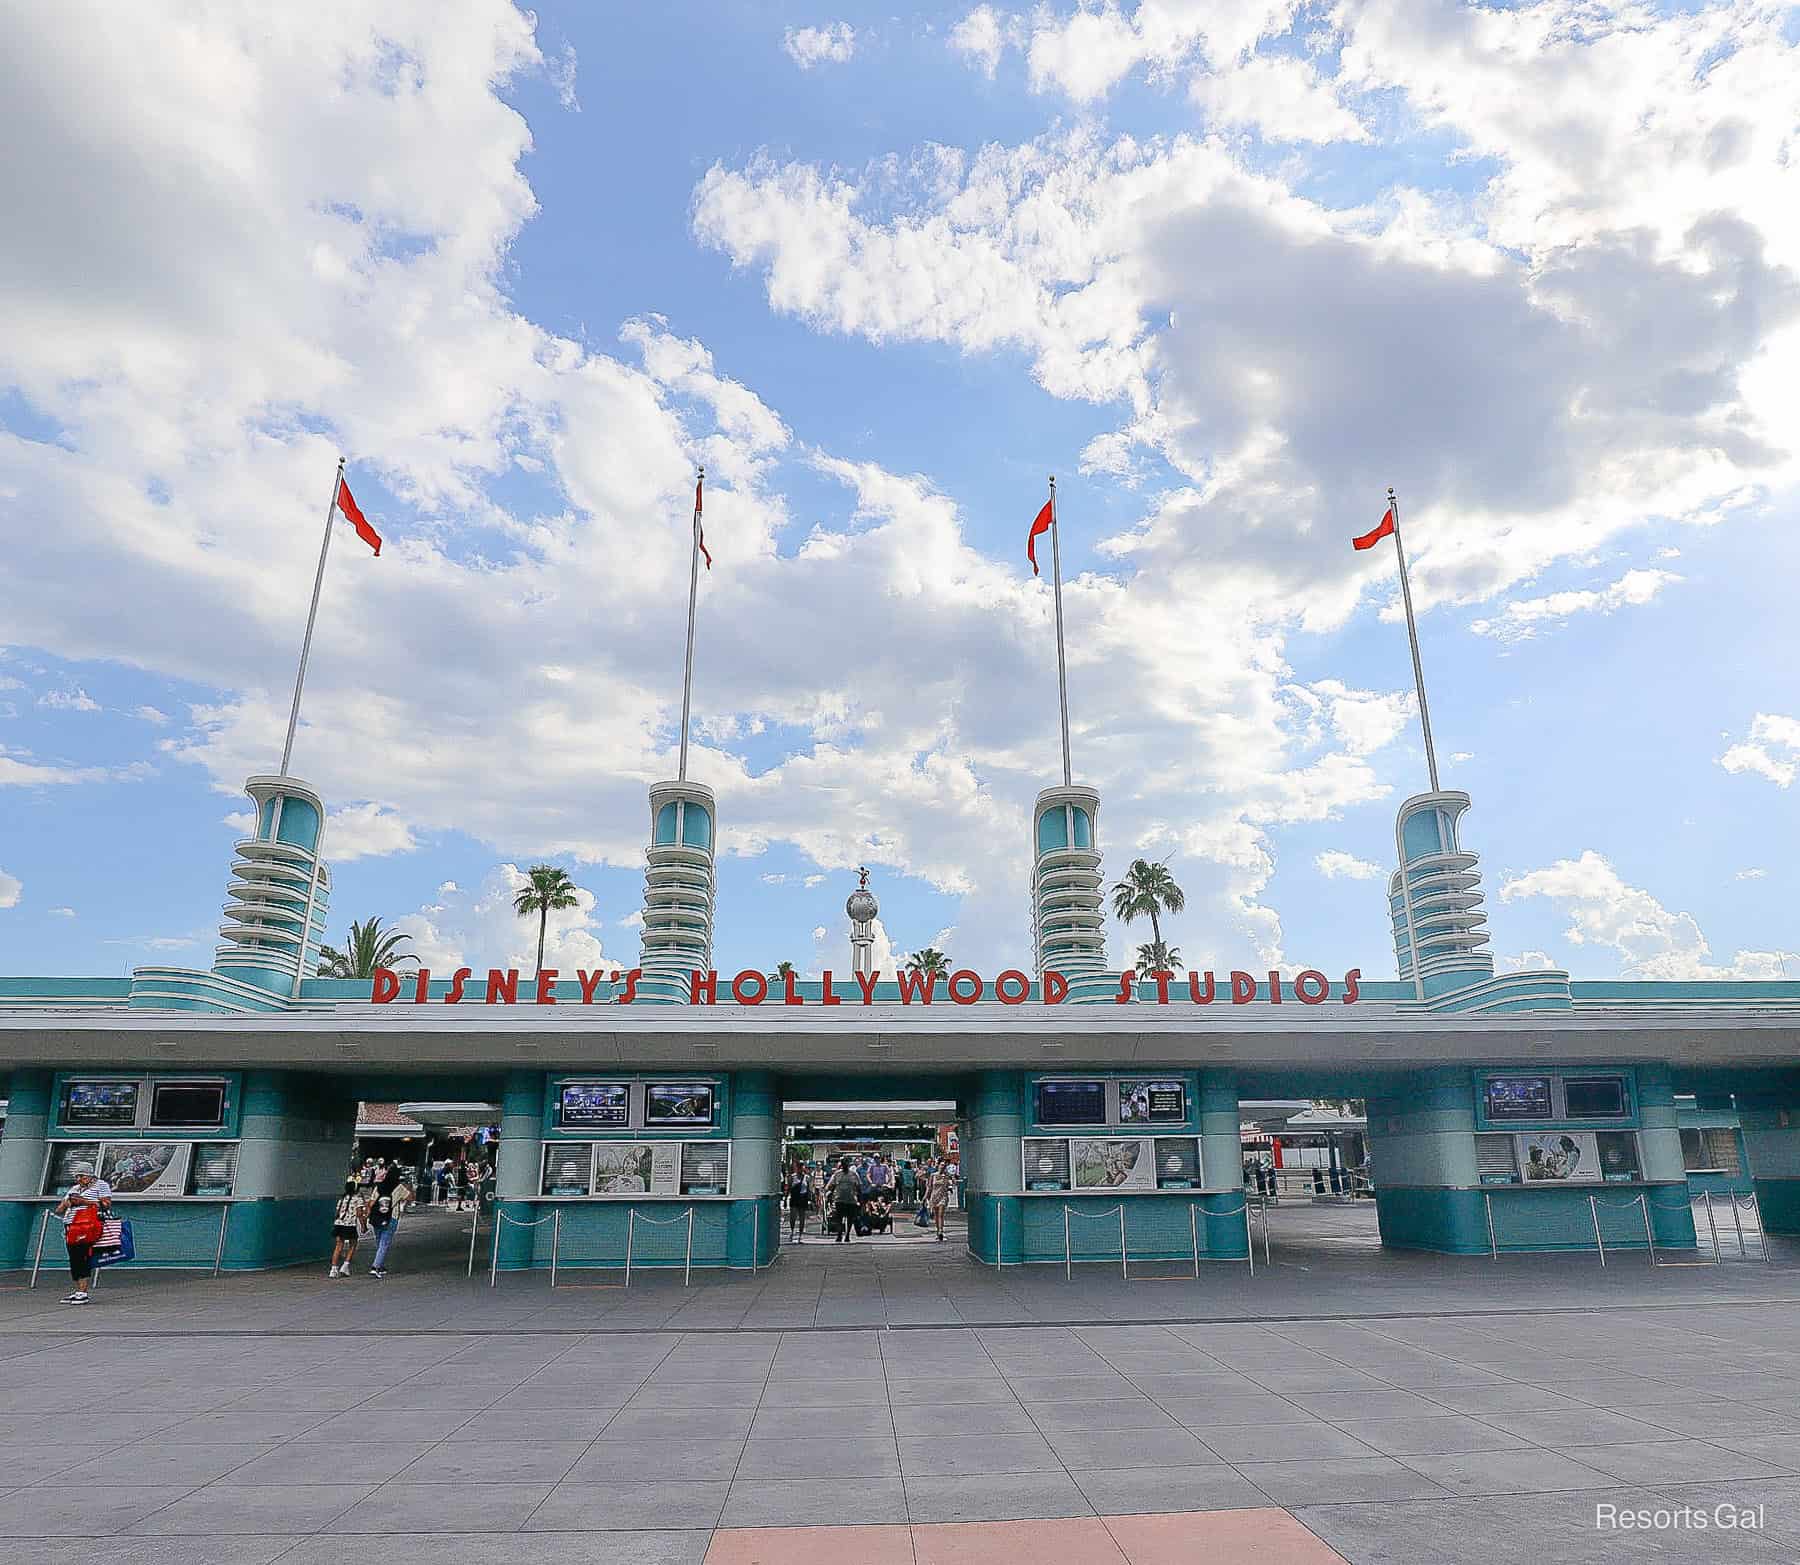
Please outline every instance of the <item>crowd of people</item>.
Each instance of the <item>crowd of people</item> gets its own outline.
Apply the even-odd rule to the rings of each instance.
[[[493,1203],[494,1166],[440,1158],[426,1167],[416,1189],[413,1183],[414,1172],[384,1158],[367,1158],[348,1173],[333,1215],[333,1245],[329,1277],[347,1277],[360,1240],[373,1233],[375,1249],[369,1274],[379,1279],[387,1277],[387,1261],[402,1215],[412,1205],[435,1198],[450,1211],[478,1211]]]
[[[893,1232],[895,1213],[915,1212],[914,1226],[934,1230],[937,1241],[944,1241],[944,1214],[954,1195],[957,1166],[947,1158],[893,1159],[879,1152],[857,1156],[844,1155],[834,1159],[794,1159],[783,1178],[790,1242],[803,1243],[808,1220],[817,1217],[821,1233],[840,1243],[850,1243],[855,1236]]]

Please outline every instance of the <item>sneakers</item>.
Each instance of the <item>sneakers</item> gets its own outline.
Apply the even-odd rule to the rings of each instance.
[[[378,1279],[384,1279],[386,1275],[385,1269],[379,1269],[371,1268],[369,1275]]]
[[[85,1291],[77,1291],[64,1298],[62,1302],[69,1305],[82,1305],[89,1302],[89,1294]]]

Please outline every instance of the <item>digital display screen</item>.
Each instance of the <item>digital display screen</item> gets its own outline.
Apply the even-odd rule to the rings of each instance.
[[[645,1125],[711,1126],[714,1121],[716,1087],[710,1083],[649,1083],[645,1089]]]
[[[140,1086],[138,1081],[67,1081],[62,1090],[61,1123],[71,1126],[131,1127],[136,1124]]]
[[[1183,1123],[1187,1117],[1184,1083],[1178,1080],[1131,1081],[1120,1082],[1119,1116],[1121,1124],[1160,1123]]]
[[[1494,1121],[1553,1118],[1551,1079],[1547,1076],[1490,1077],[1485,1086],[1485,1106],[1487,1118]]]
[[[45,1193],[58,1196],[67,1194],[74,1186],[77,1175],[81,1173],[99,1174],[99,1162],[103,1149],[98,1143],[64,1143],[53,1146],[46,1174]]]
[[[150,1125],[156,1128],[217,1129],[223,1125],[226,1093],[224,1083],[156,1083],[152,1088]]]
[[[1574,1119],[1623,1117],[1628,1113],[1624,1079],[1616,1076],[1590,1078],[1564,1078],[1564,1088],[1567,1118]]]
[[[724,1141],[687,1142],[683,1147],[680,1165],[680,1192],[684,1195],[726,1195],[729,1176],[729,1143]]]
[[[560,1097],[559,1126],[563,1128],[622,1127],[628,1124],[628,1088],[621,1083],[573,1083],[562,1086]]]
[[[238,1148],[232,1143],[198,1144],[193,1150],[188,1189],[189,1194],[204,1196],[230,1195],[233,1191]]]
[[[543,1174],[540,1193],[547,1197],[567,1197],[586,1196],[592,1193],[592,1172],[593,1154],[590,1144],[561,1144],[545,1145]]]
[[[1102,1125],[1106,1123],[1106,1084],[1099,1080],[1067,1080],[1063,1081],[1040,1081],[1035,1088],[1035,1120],[1044,1125]]]
[[[1049,1139],[1027,1138],[1022,1141],[1022,1167],[1024,1188],[1029,1191],[1059,1191],[1069,1189],[1071,1181],[1069,1157],[1069,1142],[1065,1139]]]
[[[1198,1188],[1202,1185],[1198,1140],[1192,1137],[1159,1137],[1154,1140],[1155,1166],[1158,1187],[1164,1189],[1183,1189]]]

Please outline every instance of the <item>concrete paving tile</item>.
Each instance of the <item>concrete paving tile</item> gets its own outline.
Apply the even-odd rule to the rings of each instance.
[[[281,1448],[264,1443],[213,1445],[162,1445],[152,1441],[111,1451],[67,1475],[74,1482],[138,1485],[184,1485],[190,1488],[203,1485],[242,1468],[263,1453]],[[339,1476],[343,1465],[340,1451]]]
[[[157,1433],[156,1440],[162,1444],[211,1444],[278,1442],[296,1438],[325,1423],[332,1415],[322,1411],[263,1409],[198,1414],[166,1427]]]
[[[1500,1412],[1484,1415],[1485,1421],[1544,1447],[1567,1447],[1654,1440],[1666,1437],[1669,1431],[1661,1427],[1623,1414],[1597,1408],[1590,1411]]]
[[[1335,1500],[1382,1501],[1441,1495],[1446,1491],[1422,1473],[1390,1458],[1340,1458],[1270,1463],[1236,1464],[1236,1469],[1278,1504],[1289,1508]]]
[[[97,1538],[86,1537],[52,1540],[8,1539],[6,1565],[270,1565],[304,1540],[299,1535],[259,1535],[244,1537],[165,1538],[125,1537]]]
[[[1177,1422],[1168,1412],[1147,1398],[1139,1396],[1101,1401],[1049,1402],[1027,1404],[1027,1408],[1038,1428],[1047,1434],[1054,1431],[1177,1427]]]
[[[529,1532],[557,1532],[623,1529],[716,1527],[731,1483],[725,1480],[674,1480],[615,1482],[568,1481],[556,1486],[522,1525]]]
[[[1008,1375],[1006,1379],[1017,1399],[1024,1403],[1090,1401],[1138,1397],[1143,1393],[1122,1374],[1107,1372],[1066,1375]]]
[[[663,1410],[644,1407],[622,1409],[606,1427],[606,1437],[610,1440],[715,1439],[746,1436],[750,1431],[753,1415],[750,1408],[685,1409]]]
[[[1124,1469],[1075,1469],[1071,1475],[1096,1512],[1103,1515],[1161,1512],[1207,1511],[1267,1505],[1267,1497],[1248,1479],[1229,1467],[1217,1463],[1210,1465],[1133,1467]]]
[[[1317,1422],[1301,1424],[1242,1425],[1206,1428],[1198,1436],[1220,1460],[1235,1463],[1357,1457],[1365,1457],[1382,1454],[1363,1441],[1333,1425]]]
[[[1631,1408],[1631,1416],[1669,1431],[1692,1436],[1736,1435],[1749,1436],[1763,1434],[1800,1433],[1800,1408],[1778,1411],[1731,1401],[1714,1400],[1642,1405]]]
[[[880,1523],[905,1523],[908,1517],[902,1479],[865,1478],[850,1484],[828,1477],[798,1479],[738,1479],[731,1484],[719,1522],[721,1529],[814,1526],[838,1527]]]
[[[80,1443],[55,1443],[34,1447],[12,1446],[0,1448],[0,1487],[23,1487],[66,1474],[72,1474],[94,1463],[96,1447]],[[65,1437],[78,1432],[71,1421],[65,1420],[61,1432]]]
[[[1776,1434],[1735,1436],[1724,1434],[1712,1434],[1707,1437],[1711,1444],[1756,1457],[1800,1474],[1800,1433],[1778,1433]]]
[[[1190,1428],[1224,1427],[1281,1423],[1315,1425],[1324,1422],[1295,1403],[1270,1392],[1247,1396],[1231,1395],[1167,1398],[1158,1403],[1177,1421]]]
[[[1510,1449],[1528,1445],[1523,1438],[1472,1417],[1450,1414],[1443,1416],[1408,1418],[1393,1420],[1344,1420],[1338,1427],[1375,1451],[1389,1455],[1442,1454]]]
[[[104,1536],[124,1531],[134,1523],[182,1498],[192,1486],[120,1486],[105,1486],[20,1488],[0,1499],[0,1538],[64,1538],[74,1536]],[[10,1543],[5,1551],[10,1558],[12,1551]]]
[[[354,1410],[325,1418],[292,1438],[312,1443],[333,1443],[348,1449],[360,1449],[390,1441],[414,1442],[425,1436],[445,1439],[477,1416],[470,1410],[438,1411],[426,1419],[418,1414],[394,1411],[365,1413]]]
[[[752,1437],[826,1437],[894,1434],[894,1424],[891,1409],[880,1405],[864,1407],[822,1408],[761,1408],[756,1413],[749,1429]]]
[[[1199,1466],[1219,1459],[1198,1436],[1182,1428],[1172,1427],[1147,1429],[1066,1430],[1049,1434],[1048,1440],[1060,1463],[1074,1473],[1084,1468],[1105,1469],[1158,1466]]]
[[[716,1382],[674,1381],[661,1383],[649,1389],[641,1387],[626,1401],[625,1406],[634,1409],[650,1407],[665,1410],[729,1408],[755,1408],[763,1397],[764,1386],[758,1381],[728,1381]]]
[[[551,1483],[414,1483],[395,1481],[386,1484],[329,1524],[332,1532],[350,1534],[425,1534],[477,1532],[502,1533],[519,1530],[552,1492]]]
[[[1059,1470],[1062,1465],[1044,1436],[1034,1431],[1025,1433],[993,1434],[950,1434],[900,1437],[899,1450],[902,1471],[908,1476],[973,1474]]]
[[[137,1521],[129,1530],[137,1534],[158,1535],[308,1533],[324,1530],[338,1517],[374,1491],[374,1484],[288,1486],[225,1484],[199,1489]]]
[[[1022,1520],[922,1525],[912,1529],[915,1565],[1008,1565],[1012,1562],[1031,1561],[1033,1565],[1126,1565],[1125,1555],[1100,1518],[1076,1517],[1059,1521]]]
[[[1761,1509],[1754,1529],[1741,1525],[1713,1531],[1714,1542],[1729,1536],[1733,1548],[1748,1536],[1760,1536],[1786,1549],[1789,1563],[1800,1556],[1800,1480],[1791,1479],[1745,1479],[1694,1485],[1667,1483],[1655,1486],[1664,1502],[1696,1507],[1711,1512],[1722,1506],[1728,1508],[1731,1520],[1740,1522],[1742,1507],[1755,1506]]]
[[[722,1529],[713,1535],[704,1557],[705,1565],[844,1565],[853,1560],[859,1565],[916,1565],[912,1529],[902,1525],[848,1525],[838,1526],[763,1527]]]
[[[368,1483],[378,1483],[392,1477],[432,1446],[426,1442],[372,1442],[366,1449],[347,1447],[342,1443],[290,1442],[249,1460],[231,1476],[234,1483],[294,1485],[336,1484],[349,1475]]]
[[[899,1476],[901,1469],[894,1435],[826,1439],[752,1438],[746,1445],[735,1475],[742,1477],[792,1478],[832,1476],[846,1479]]]
[[[1131,1565],[1237,1565],[1342,1565],[1343,1558],[1285,1510],[1268,1506],[1237,1509],[1218,1509],[1202,1514],[1170,1514],[1108,1517],[1107,1528]]]
[[[1320,1370],[1254,1369],[1245,1371],[1245,1376],[1263,1389],[1286,1395],[1301,1393],[1339,1393],[1388,1391],[1394,1389],[1388,1381],[1375,1376],[1336,1366]]]
[[[889,1400],[889,1386],[882,1378],[863,1378],[831,1381],[808,1377],[783,1380],[772,1380],[763,1388],[757,1406],[761,1408],[788,1407],[886,1406]],[[903,1395],[897,1391],[894,1402],[942,1400],[923,1393]]]
[[[1698,1440],[1677,1439],[1564,1448],[1561,1454],[1625,1482],[1644,1485],[1792,1476],[1789,1469],[1754,1456]]]
[[[443,1435],[445,1443],[455,1445],[473,1442],[492,1444],[539,1440],[551,1429],[559,1438],[588,1442],[599,1436],[620,1409],[612,1407],[544,1410],[501,1409],[496,1406]]]
[[[1289,1394],[1289,1399],[1308,1414],[1334,1422],[1433,1415],[1441,1409],[1427,1397],[1413,1392],[1398,1390],[1363,1390],[1359,1391],[1299,1392]]]
[[[425,1451],[395,1476],[402,1483],[433,1485],[453,1483],[484,1485],[510,1483],[551,1485],[561,1480],[589,1447],[586,1440],[552,1440],[470,1441],[444,1442]],[[555,1432],[564,1433],[559,1422]]]
[[[1432,1387],[1423,1394],[1446,1409],[1467,1414],[1481,1414],[1506,1411],[1568,1411],[1584,1405],[1545,1387],[1512,1383],[1497,1383],[1488,1385]]]
[[[564,1481],[602,1482],[641,1479],[730,1480],[737,1468],[745,1446],[741,1440],[613,1441],[603,1436],[578,1461]]]
[[[347,1559],[379,1558],[380,1565],[442,1565],[445,1560],[477,1560],[482,1565],[675,1565],[702,1565],[712,1533],[708,1528],[598,1531],[554,1533],[390,1535],[377,1545],[359,1539],[348,1549],[345,1538],[332,1534],[310,1538],[282,1557],[282,1565],[344,1565]]]
[[[1609,1475],[1558,1452],[1530,1447],[1492,1452],[1412,1455],[1400,1459],[1407,1465],[1452,1493],[1468,1495],[1495,1495],[1618,1487]]]
[[[908,1477],[905,1482],[909,1517],[913,1523],[1050,1518],[1094,1515],[1093,1509],[1072,1478],[1064,1471],[1033,1473],[986,1474],[952,1477],[930,1476]]]
[[[902,1437],[931,1434],[953,1435],[1031,1433],[1038,1429],[1028,1411],[1018,1404],[974,1403],[967,1404],[896,1406],[890,1410],[895,1431]]]

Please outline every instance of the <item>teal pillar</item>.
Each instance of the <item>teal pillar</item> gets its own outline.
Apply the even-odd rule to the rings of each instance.
[[[354,1134],[354,1103],[341,1084],[288,1071],[254,1070],[243,1075],[235,1197],[231,1205],[223,1262],[227,1269],[255,1269],[328,1258],[331,1246],[331,1216],[348,1169]],[[190,1265],[210,1260],[201,1233],[184,1246],[195,1250]]]
[[[36,1240],[36,1223],[41,1207],[31,1199],[40,1194],[51,1108],[51,1071],[39,1069],[17,1069],[10,1074],[8,1114],[0,1144],[0,1270],[29,1267]]]
[[[1476,1165],[1474,1082],[1468,1068],[1442,1067],[1412,1073],[1394,1087],[1367,1097],[1368,1136],[1381,1239],[1384,1246],[1474,1254],[1487,1249],[1487,1228]]]
[[[736,1267],[760,1266],[772,1258],[780,1243],[779,1168],[783,1131],[780,1088],[773,1072],[746,1071],[733,1074],[731,1085],[731,1160],[730,1189],[734,1198],[728,1240],[727,1264]]]
[[[522,1269],[532,1266],[537,1229],[527,1226],[536,1216],[541,1174],[546,1078],[541,1071],[513,1070],[507,1073],[502,1091],[500,1136],[495,1175],[495,1244],[499,1268]],[[502,1214],[516,1220],[510,1223],[500,1221]]]
[[[1200,1075],[1197,1106],[1201,1146],[1202,1181],[1206,1189],[1216,1191],[1238,1190],[1243,1186],[1243,1162],[1238,1088],[1235,1075],[1219,1072],[1204,1072]]]
[[[1636,1072],[1640,1121],[1639,1142],[1641,1179],[1652,1188],[1644,1192],[1656,1245],[1669,1248],[1694,1248],[1696,1239],[1671,1071],[1667,1064],[1652,1063],[1639,1066]]]
[[[1800,1234],[1800,1075],[1788,1074],[1735,1093],[1745,1153],[1766,1232],[1781,1234]]]
[[[1021,1186],[1021,1140],[1025,1127],[1023,1111],[1024,1079],[1018,1072],[997,1070],[980,1072],[968,1101],[967,1134],[963,1142],[962,1167],[969,1213],[968,1246],[975,1258],[988,1263],[1017,1264],[1024,1258]]]

